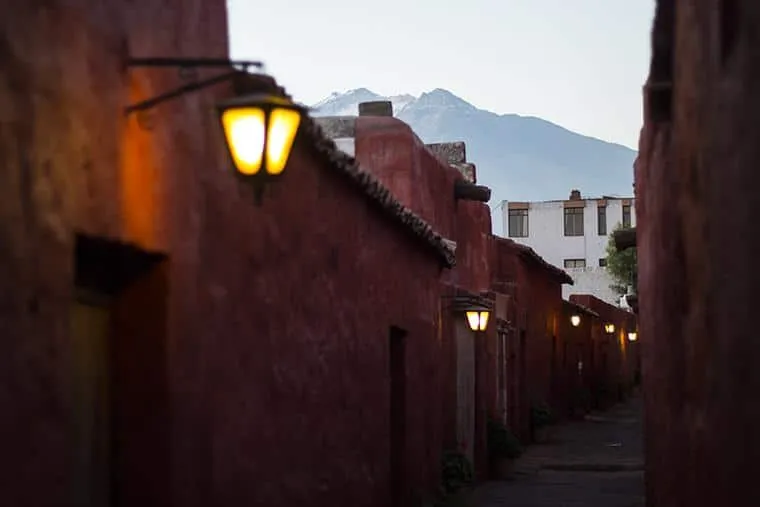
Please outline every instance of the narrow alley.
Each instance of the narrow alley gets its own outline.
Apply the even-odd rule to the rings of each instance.
[[[760,56],[760,0],[514,1],[477,0],[448,6],[422,2],[284,2],[237,0],[52,0],[25,2],[0,1],[0,468],[0,507],[759,507],[760,342],[754,305],[760,281],[759,178]]]
[[[516,464],[513,480],[488,483],[479,488],[473,496],[471,504],[475,507],[638,507],[645,505],[644,494],[641,397],[636,395],[626,403],[618,405],[605,412],[588,414],[583,420],[558,425],[551,441],[545,444],[529,446]]]

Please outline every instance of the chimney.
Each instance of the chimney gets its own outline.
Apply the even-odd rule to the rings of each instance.
[[[393,107],[391,101],[371,101],[369,102],[363,102],[358,104],[359,116],[374,116],[393,117]]]
[[[576,189],[572,189],[569,198],[572,201],[581,200],[581,195],[580,190]]]

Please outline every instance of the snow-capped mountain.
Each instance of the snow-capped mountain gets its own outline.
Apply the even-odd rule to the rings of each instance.
[[[401,111],[409,104],[417,100],[417,98],[408,94],[389,97],[382,97],[364,88],[352,90],[343,94],[335,92],[326,98],[311,107],[318,110],[317,116],[349,116],[358,114],[358,104],[362,102],[377,100],[391,100],[393,104],[394,115]]]
[[[320,116],[357,115],[359,102],[378,100],[392,100],[395,116],[409,124],[424,142],[466,141],[468,160],[477,165],[478,183],[492,187],[492,205],[503,200],[538,200],[567,199],[571,189],[580,189],[583,195],[593,197],[604,195],[632,195],[633,163],[637,152],[624,146],[581,135],[539,118],[510,114],[500,115],[476,107],[446,90],[436,89],[416,97],[407,94],[385,97],[363,88],[341,93],[334,93],[313,106],[313,114]]]

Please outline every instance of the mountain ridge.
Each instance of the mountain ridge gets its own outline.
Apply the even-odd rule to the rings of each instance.
[[[467,144],[468,160],[476,165],[479,183],[489,186],[493,191],[492,204],[505,200],[542,201],[567,198],[571,189],[580,189],[584,196],[619,195],[632,195],[633,165],[637,152],[625,146],[578,133],[539,117],[518,115],[514,113],[501,114],[479,108],[443,88],[437,88],[419,95],[403,94],[384,96],[365,88],[358,88],[341,93],[335,92],[313,106],[315,116],[346,116],[357,115],[359,102],[378,100],[390,100],[394,107],[394,116],[410,125],[417,135],[426,143],[463,141]]]

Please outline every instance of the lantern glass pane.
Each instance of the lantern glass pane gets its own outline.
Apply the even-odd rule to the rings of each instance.
[[[466,316],[469,326],[472,331],[478,331],[480,323],[480,319],[479,312],[475,311],[467,311]]]
[[[282,173],[287,163],[301,119],[301,113],[297,110],[282,108],[275,108],[271,111],[269,121],[266,154],[267,160],[266,170],[269,174],[276,175]]]
[[[261,168],[265,136],[265,115],[263,109],[252,107],[226,109],[222,114],[222,123],[228,147],[236,168],[241,174],[252,175],[258,173]]]
[[[484,331],[486,330],[490,314],[490,312],[486,311],[482,311],[480,312],[479,323],[479,329],[480,331]]]

